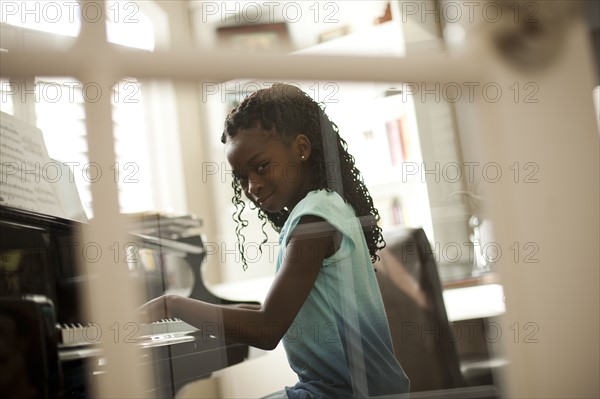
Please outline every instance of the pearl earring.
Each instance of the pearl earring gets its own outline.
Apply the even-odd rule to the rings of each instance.
[[[304,154],[303,156],[302,154],[301,159],[304,160],[305,158]]]

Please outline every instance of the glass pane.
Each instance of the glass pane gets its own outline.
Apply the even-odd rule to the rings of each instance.
[[[99,3],[92,2],[86,3],[82,9],[78,1],[57,2],[53,1],[30,1],[26,2],[2,1],[2,22],[19,27],[50,33],[74,37],[79,35],[82,19],[91,23],[95,23],[105,16],[106,20],[108,40],[113,43],[148,50],[154,50],[154,31],[152,21],[141,11],[138,3],[131,1],[126,2],[113,0],[107,2],[103,13]]]

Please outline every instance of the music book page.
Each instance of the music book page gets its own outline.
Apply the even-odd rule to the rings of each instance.
[[[0,204],[58,217],[65,217],[65,212],[57,191],[60,180],[70,177],[65,175],[59,163],[50,159],[41,130],[4,112],[0,112]]]

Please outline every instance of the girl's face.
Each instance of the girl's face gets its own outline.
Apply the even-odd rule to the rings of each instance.
[[[252,128],[239,130],[235,136],[228,139],[225,150],[227,158],[233,170],[234,177],[238,180],[245,195],[258,206],[264,210],[274,213],[286,208],[290,211],[311,189],[311,180],[307,161],[310,154],[310,143],[305,135],[300,135],[288,142],[280,136],[274,130],[265,130],[259,125]]]

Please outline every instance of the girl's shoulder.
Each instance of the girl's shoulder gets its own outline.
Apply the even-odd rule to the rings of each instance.
[[[346,214],[350,211],[353,216],[355,214],[349,204],[347,204],[339,194],[333,191],[329,191],[324,189],[320,189],[309,192],[294,208],[290,214],[290,218],[301,216],[305,214],[313,214],[312,212],[331,214],[341,213]]]
[[[346,202],[343,199],[338,193],[334,191],[330,191],[326,189],[317,189],[309,192],[297,205],[303,204],[305,206],[308,204],[341,204]]]
[[[355,218],[355,214],[351,207],[335,192],[322,189],[309,192],[292,210],[287,220],[280,233],[280,239],[284,239],[292,232],[299,222],[305,216],[312,216],[320,218],[331,225],[338,230],[344,230],[345,225],[351,220]]]

